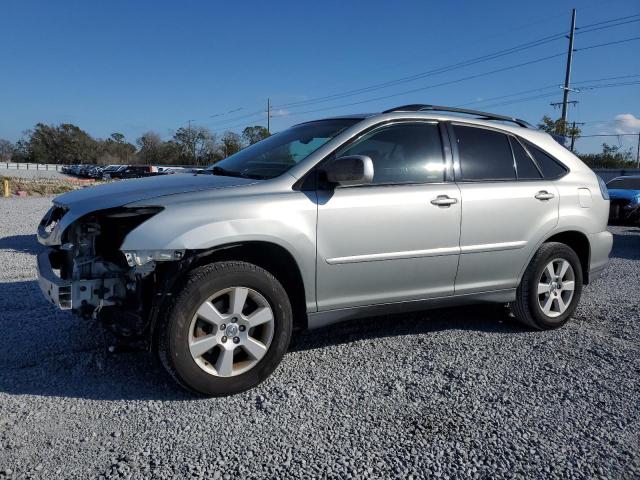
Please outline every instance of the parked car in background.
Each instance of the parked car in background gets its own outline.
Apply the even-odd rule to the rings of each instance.
[[[59,307],[96,320],[123,337],[140,341],[156,351],[168,372],[184,387],[206,395],[227,395],[254,387],[273,372],[287,350],[294,329],[315,328],[372,315],[470,303],[508,303],[516,319],[531,328],[545,330],[561,327],[572,317],[584,287],[605,268],[612,245],[612,234],[606,230],[609,207],[607,187],[582,161],[547,134],[518,119],[478,111],[410,104],[377,114],[355,115],[302,123],[252,145],[210,167],[207,175],[167,175],[152,179],[114,183],[72,192],[57,197],[38,228],[38,241],[47,247],[38,255],[39,286],[47,299]],[[393,358],[374,358],[382,372]]]
[[[607,187],[610,198],[610,212],[609,219],[610,223],[640,223],[640,174],[633,176],[623,176],[612,179],[607,183]]]
[[[108,165],[102,172],[102,178],[105,179],[110,179],[115,173],[125,169],[128,165]]]
[[[102,172],[104,168],[105,167],[99,166],[95,166],[91,168],[87,171],[87,176],[91,178],[97,179],[102,177]]]
[[[157,167],[148,165],[128,165],[122,169],[111,173],[111,178],[126,179],[134,178],[138,178],[157,175],[158,171]]]

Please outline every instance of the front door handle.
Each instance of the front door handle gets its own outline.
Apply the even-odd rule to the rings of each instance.
[[[550,193],[545,190],[543,190],[538,192],[535,196],[536,199],[543,201],[549,200],[554,198],[555,196],[554,194]]]
[[[450,196],[444,195],[440,195],[435,198],[436,199],[431,200],[431,204],[438,206],[444,207],[448,207],[453,204],[457,203],[457,199],[449,197]]]

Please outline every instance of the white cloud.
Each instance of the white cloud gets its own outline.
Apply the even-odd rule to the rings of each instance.
[[[615,118],[609,125],[611,133],[619,134],[623,134],[638,133],[640,130],[640,118],[636,118],[633,114],[629,113],[625,113],[616,116]]]

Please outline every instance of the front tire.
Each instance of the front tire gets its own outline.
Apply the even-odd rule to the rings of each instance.
[[[516,301],[511,304],[511,309],[516,319],[529,327],[541,330],[546,330],[558,328],[565,324],[571,317],[576,309],[581,295],[583,280],[582,270],[580,261],[574,250],[564,244],[555,242],[550,242],[542,245],[529,264],[517,289]]]
[[[275,369],[288,349],[292,330],[292,314],[289,299],[284,289],[275,277],[265,270],[250,263],[235,261],[218,262],[198,268],[189,273],[184,287],[176,296],[159,326],[158,352],[162,364],[173,378],[183,387],[194,392],[209,396],[221,396],[234,394],[253,388],[267,378]]]

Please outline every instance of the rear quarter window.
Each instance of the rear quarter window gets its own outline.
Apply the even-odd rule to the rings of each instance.
[[[539,166],[545,179],[556,179],[562,177],[569,170],[556,160],[545,152],[529,142],[525,142],[527,148]]]

